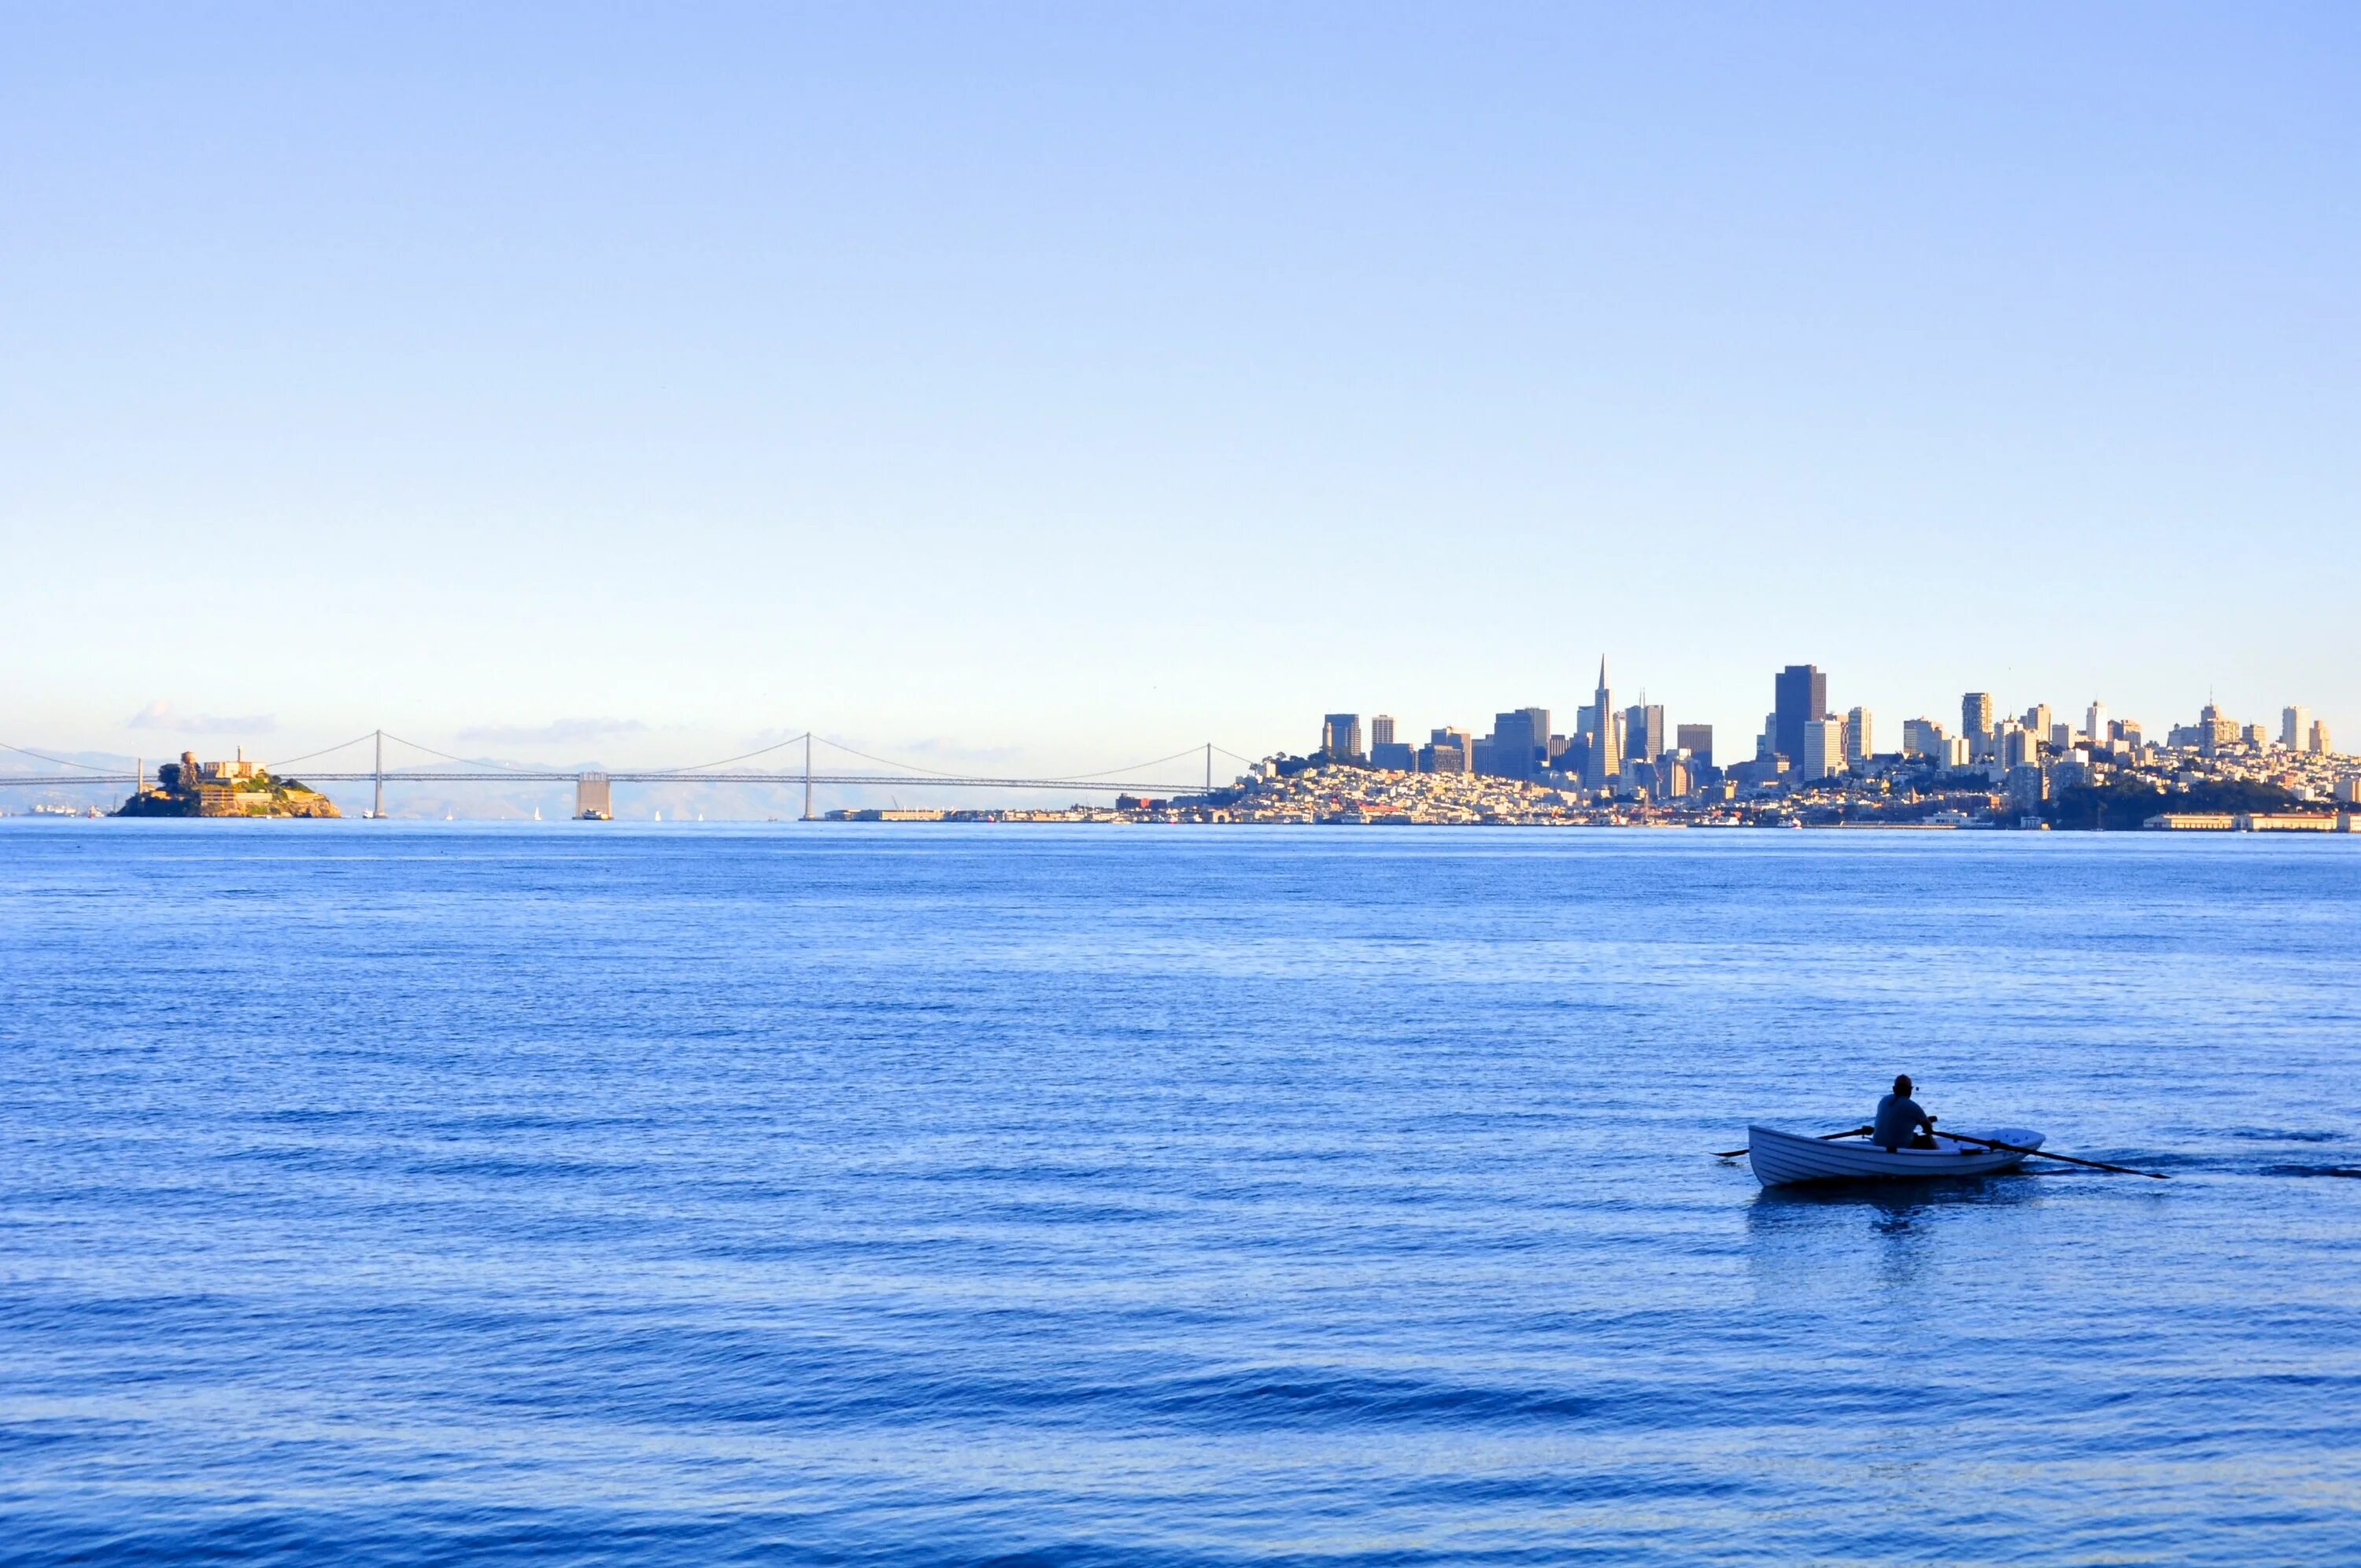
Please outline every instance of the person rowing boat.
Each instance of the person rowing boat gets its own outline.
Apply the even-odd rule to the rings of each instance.
[[[1902,1147],[1930,1149],[1938,1147],[1933,1135],[1936,1117],[1926,1112],[1913,1098],[1914,1084],[1907,1074],[1896,1076],[1892,1091],[1879,1101],[1872,1128],[1872,1140],[1890,1154]]]

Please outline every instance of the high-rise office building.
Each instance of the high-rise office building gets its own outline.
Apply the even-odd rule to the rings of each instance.
[[[2280,744],[2289,751],[2303,751],[2308,748],[2312,717],[2307,707],[2292,706],[2283,709]]]
[[[2047,737],[2051,751],[2061,755],[2072,750],[2074,743],[2074,731],[2070,722],[2056,721],[2050,725]]]
[[[2023,727],[2043,741],[2048,740],[2053,721],[2051,710],[2048,704],[2037,704],[2026,710],[2021,720]]]
[[[1779,754],[1786,756],[1793,766],[1802,766],[1805,724],[1828,717],[1826,674],[1811,664],[1788,665],[1774,681],[1775,745]]]
[[[1844,752],[1849,766],[1856,772],[1862,771],[1874,751],[1872,715],[1865,707],[1855,707],[1849,711],[1844,722]]]
[[[1552,717],[1551,710],[1545,707],[1529,707],[1517,710],[1525,719],[1532,744],[1530,765],[1521,776],[1536,780],[1548,766],[1554,751],[1551,729]]]
[[[2314,754],[2327,755],[2333,752],[2329,729],[2323,720],[2314,720],[2310,727],[2308,740],[2308,750]]]
[[[2087,708],[2084,733],[2094,749],[2103,749],[2111,739],[2108,711],[2103,703],[2093,700]]]
[[[1634,705],[1625,711],[1625,751],[1630,761],[1653,761],[1666,750],[1665,740],[1664,708],[1660,705]]]
[[[1592,711],[1595,724],[1585,773],[1585,785],[1594,789],[1612,787],[1622,771],[1622,759],[1605,659],[1602,654]]]
[[[1371,738],[1369,762],[1372,768],[1405,772],[1415,770],[1417,764],[1417,749],[1409,743],[1396,740],[1396,720],[1392,716],[1376,715],[1370,720]]]
[[[1845,770],[1846,721],[1834,718],[1817,718],[1806,722],[1802,729],[1798,767],[1802,778],[1808,781],[1828,778]]]
[[[1395,742],[1395,718],[1391,716],[1380,714],[1372,717],[1370,723],[1370,740],[1372,747],[1389,745]]]
[[[1532,780],[1538,777],[1547,762],[1550,715],[1546,708],[1528,707],[1496,715],[1492,734],[1477,743],[1477,771],[1498,776]]]
[[[1352,713],[1330,713],[1323,718],[1321,750],[1331,762],[1356,762],[1362,759],[1359,716]]]
[[[2199,746],[2202,754],[2211,756],[2234,744],[2238,737],[2238,724],[2224,716],[2210,700],[2201,711],[2197,727]]]
[[[1709,724],[1681,724],[1675,728],[1675,748],[1689,753],[1695,764],[1699,768],[1713,767],[1713,727]]]
[[[1474,739],[1468,732],[1451,727],[1432,730],[1430,742],[1420,750],[1419,771],[1435,773],[1467,773],[1473,771]]]
[[[1972,755],[1984,754],[1990,746],[1989,737],[1993,727],[1994,703],[1992,694],[1984,692],[1971,692],[1963,695],[1961,705],[1962,736],[1969,740]]]
[[[1906,756],[1941,758],[1949,754],[1943,750],[1947,732],[1940,722],[1921,717],[1905,720],[1903,727],[1903,751]]]

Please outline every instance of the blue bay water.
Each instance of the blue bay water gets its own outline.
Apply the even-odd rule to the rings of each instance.
[[[2232,838],[1375,830],[54,823],[0,824],[0,1561],[1039,1564],[2361,1562],[2361,842]],[[1729,1149],[1752,1119],[1817,1130],[1858,1124],[1898,1069],[1947,1120],[2041,1126],[2056,1146],[2169,1170],[2169,1183],[2066,1170],[1881,1196],[1764,1194]]]

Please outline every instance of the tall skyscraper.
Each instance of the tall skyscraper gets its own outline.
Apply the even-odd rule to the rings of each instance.
[[[1625,748],[1628,758],[1632,761],[1653,761],[1665,751],[1664,708],[1660,705],[1634,705],[1625,712]]]
[[[1551,711],[1546,707],[1528,707],[1518,710],[1526,721],[1532,744],[1532,762],[1521,776],[1531,779],[1538,777],[1548,766],[1552,751]]]
[[[1394,744],[1395,740],[1395,718],[1391,716],[1380,714],[1372,717],[1370,723],[1370,740],[1373,747]]]
[[[1872,714],[1864,707],[1855,707],[1850,710],[1844,722],[1844,752],[1848,764],[1855,771],[1862,771],[1874,751]]]
[[[1971,692],[1963,695],[1961,705],[1962,736],[1969,740],[1972,755],[1983,755],[1990,744],[1989,737],[1993,727],[1994,703],[1992,694],[1985,692]]]
[[[1477,771],[1499,776],[1523,779],[1536,779],[1546,764],[1549,740],[1549,710],[1538,707],[1528,707],[1496,715],[1492,734],[1477,744]]]
[[[2312,717],[2307,707],[2293,706],[2283,709],[2280,743],[2287,750],[2299,751],[2308,750]]]
[[[2310,727],[2308,740],[2308,750],[2312,753],[2323,755],[2330,754],[2334,751],[2329,730],[2323,720],[2314,720]]]
[[[1396,721],[1392,716],[1378,715],[1371,718],[1370,766],[1380,769],[1406,772],[1414,770],[1417,765],[1417,749],[1409,743],[1396,740]]]
[[[1595,722],[1585,773],[1585,784],[1592,789],[1610,788],[1621,774],[1622,762],[1605,658],[1602,654],[1592,709]]]
[[[1684,724],[1677,726],[1675,736],[1675,748],[1689,752],[1696,764],[1702,768],[1713,767],[1713,727],[1709,724]]]
[[[2049,734],[2053,720],[2050,707],[2046,704],[2037,704],[2026,710],[2021,721],[2025,729],[2032,732],[2039,739],[2046,741]]]
[[[1332,713],[1324,716],[1321,749],[1332,762],[1354,762],[1362,758],[1359,715],[1350,713]]]
[[[1827,717],[1827,676],[1813,664],[1788,665],[1774,680],[1774,697],[1777,751],[1795,767],[1802,767],[1805,725]]]
[[[1432,730],[1430,743],[1420,750],[1419,771],[1435,773],[1466,773],[1472,772],[1474,740],[1468,733],[1452,727]]]
[[[2094,749],[2104,749],[2111,738],[2108,711],[2103,703],[2093,700],[2087,708],[2084,733]]]
[[[1947,758],[1949,752],[1945,749],[1946,732],[1942,723],[1922,717],[1905,720],[1903,727],[1903,750],[1905,755],[1916,757]]]
[[[1803,727],[1798,770],[1805,780],[1824,779],[1844,771],[1846,724],[1842,719],[1824,718],[1808,721]]]

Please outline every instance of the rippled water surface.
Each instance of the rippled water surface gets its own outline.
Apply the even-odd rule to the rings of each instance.
[[[0,1561],[1219,1563],[2361,1561],[2361,841],[2233,838],[1364,830],[58,823],[0,823]],[[1756,1119],[1813,1130],[1857,1124],[1899,1069],[1949,1119],[2043,1127],[2054,1146],[2169,1170],[2167,1183],[2056,1168],[1945,1190],[1780,1196],[1714,1157]]]

